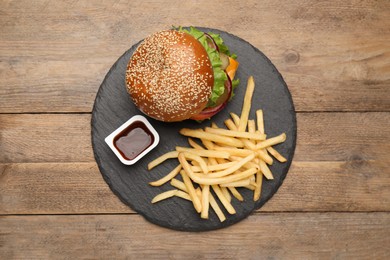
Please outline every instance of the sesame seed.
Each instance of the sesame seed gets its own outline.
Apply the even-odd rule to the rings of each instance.
[[[206,52],[199,42],[194,42],[187,34],[171,30],[168,30],[157,33],[146,38],[138,47],[133,54],[129,62],[126,73],[127,88],[135,103],[142,110],[150,116],[163,121],[176,121],[183,117],[188,117],[192,115],[194,110],[200,112],[207,103],[212,90],[213,82],[213,71],[209,59],[205,59]],[[206,65],[209,72],[204,73],[202,69]],[[199,54],[199,47],[203,53]]]

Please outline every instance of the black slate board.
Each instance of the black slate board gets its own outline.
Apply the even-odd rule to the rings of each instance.
[[[104,141],[105,137],[134,115],[142,113],[135,107],[126,91],[125,82],[125,74],[127,63],[138,43],[123,54],[111,68],[103,81],[97,94],[92,114],[92,142],[95,158],[102,174],[111,189],[122,201],[151,222],[161,226],[177,230],[190,231],[202,231],[222,228],[238,222],[260,207],[275,194],[286,176],[293,157],[296,141],[296,117],[291,95],[281,75],[265,55],[249,43],[231,34],[214,29],[200,28],[204,31],[211,31],[220,34],[232,52],[237,54],[240,65],[237,76],[241,81],[235,92],[235,96],[224,110],[212,118],[220,127],[224,126],[223,121],[229,117],[229,112],[234,112],[239,115],[241,110],[248,77],[253,74],[256,84],[255,92],[253,97],[250,118],[255,119],[255,110],[260,109],[264,110],[265,130],[269,138],[283,132],[287,133],[287,141],[274,147],[289,160],[285,163],[274,162],[270,167],[274,175],[274,181],[264,180],[260,201],[255,203],[252,198],[253,192],[246,189],[239,189],[246,201],[240,202],[233,198],[232,203],[238,213],[231,215],[224,210],[227,220],[221,223],[210,207],[210,218],[206,220],[201,219],[194,209],[192,203],[176,197],[151,205],[151,200],[155,195],[172,188],[169,183],[159,187],[152,187],[147,184],[164,176],[178,164],[175,160],[168,161],[150,171],[147,170],[147,163],[161,155],[174,149],[176,145],[188,146],[186,139],[178,134],[178,130],[184,127],[191,128],[197,128],[211,125],[209,120],[200,124],[193,121],[186,121],[178,123],[164,123],[148,118],[151,123],[159,133],[161,139],[159,144],[154,150],[132,166],[123,165]]]

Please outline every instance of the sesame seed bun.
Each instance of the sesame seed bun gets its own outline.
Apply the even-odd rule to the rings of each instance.
[[[137,48],[130,59],[127,67],[126,76],[126,82],[127,90],[136,106],[144,113],[149,116],[160,121],[171,122],[181,121],[189,118],[201,112],[206,106],[211,95],[214,82],[213,69],[207,53],[201,43],[192,36],[186,33],[173,30],[166,30],[154,34],[146,38]]]

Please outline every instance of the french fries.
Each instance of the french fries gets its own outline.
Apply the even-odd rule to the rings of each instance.
[[[229,214],[236,214],[236,210],[233,206],[232,200],[245,201],[240,192],[241,189],[248,189],[253,192],[253,200],[258,201],[261,197],[261,191],[264,181],[272,181],[274,177],[270,168],[274,161],[273,158],[282,163],[288,160],[272,147],[285,141],[287,137],[285,133],[269,138],[266,134],[263,116],[263,110],[257,110],[255,119],[249,118],[255,85],[253,77],[249,77],[241,112],[240,116],[232,112],[224,122],[227,129],[218,127],[213,121],[210,126],[203,129],[193,129],[183,128],[178,132],[188,138],[189,147],[177,146],[175,150],[162,155],[149,163],[147,168],[150,170],[167,160],[173,158],[179,160],[179,165],[161,179],[148,183],[153,186],[160,186],[169,182],[174,189],[159,194],[152,199],[152,204],[169,198],[178,197],[191,201],[195,210],[202,219],[208,219],[210,208],[214,211],[221,222],[226,220],[223,208]],[[216,197],[222,203],[223,209],[217,204]],[[182,181],[176,178],[181,175]]]

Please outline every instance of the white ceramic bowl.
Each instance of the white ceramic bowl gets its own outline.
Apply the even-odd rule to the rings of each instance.
[[[159,135],[157,132],[145,117],[140,115],[135,115],[109,135],[105,139],[105,141],[121,162],[126,165],[131,165],[135,163],[144,156],[157,146],[160,140]],[[115,138],[123,131],[127,128],[133,124],[138,122],[144,125],[147,130],[152,134],[153,138],[152,143],[144,150],[137,155],[131,160],[122,155],[118,148],[115,146],[114,142]]]

